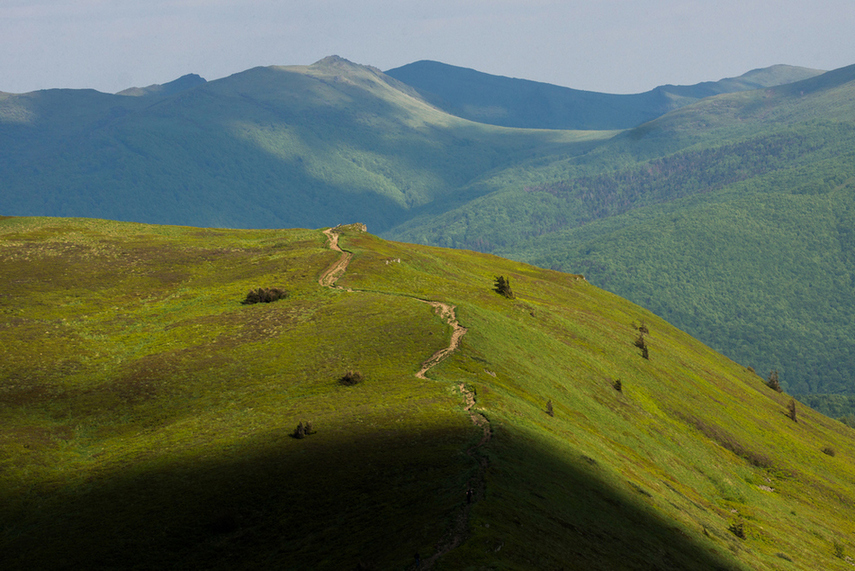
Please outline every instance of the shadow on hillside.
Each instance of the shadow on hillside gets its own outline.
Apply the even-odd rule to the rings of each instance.
[[[259,569],[414,569],[415,553],[429,556],[465,506],[467,481],[477,470],[472,459],[458,452],[473,432],[459,429],[405,435],[390,431],[333,443],[319,433],[298,441],[285,434],[266,433],[264,440],[201,459],[130,463],[121,471],[71,484],[35,485],[25,499],[0,496],[0,567],[59,569]],[[596,479],[592,472],[511,439],[497,448],[485,497],[474,506],[475,521],[495,521],[485,535],[480,525],[457,552],[467,565],[509,564],[511,568],[558,569],[726,569],[726,565],[664,521],[651,516]],[[454,551],[446,563],[455,568]],[[528,464],[508,470],[518,460]]]

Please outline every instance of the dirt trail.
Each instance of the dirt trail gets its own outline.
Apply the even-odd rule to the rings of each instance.
[[[487,458],[477,452],[491,440],[492,432],[489,420],[482,414],[473,410],[475,403],[475,395],[461,382],[458,387],[466,403],[464,408],[473,424],[482,429],[483,434],[479,442],[467,449],[466,454],[478,464],[478,469],[469,481],[469,487],[466,493],[466,502],[455,520],[454,526],[436,546],[436,552],[413,569],[430,570],[439,558],[460,545],[467,536],[471,507],[478,501],[484,498],[486,485]],[[442,362],[458,349],[467,329],[459,324],[456,317],[455,306],[441,302],[412,298],[431,305],[436,313],[452,328],[452,336],[448,347],[441,349],[424,362],[416,377],[420,379],[427,379],[426,374],[429,370]],[[322,274],[319,280],[319,285],[330,288],[345,289],[335,285],[345,272],[353,255],[341,249],[338,244],[339,235],[333,227],[323,231],[329,239],[329,249],[342,253],[341,257]],[[360,290],[346,289],[351,292]]]
[[[444,360],[453,352],[459,348],[460,342],[462,337],[468,330],[459,324],[455,315],[455,307],[441,302],[419,300],[431,305],[435,309],[435,313],[439,314],[441,318],[445,320],[448,325],[452,327],[452,335],[450,343],[448,347],[440,350],[423,363],[422,367],[416,375],[417,378],[426,379],[425,373],[432,368]]]
[[[319,280],[319,285],[332,288],[337,280],[343,275],[352,257],[351,253],[343,251],[338,245],[339,234],[333,231],[335,230],[331,228],[322,232],[329,237],[329,248],[342,254],[339,260],[324,272]]]
[[[431,556],[423,561],[421,565],[412,568],[420,571],[431,569],[438,559],[459,546],[468,536],[470,513],[473,505],[485,497],[486,487],[486,473],[489,463],[487,457],[478,453],[479,449],[485,445],[491,440],[492,432],[489,420],[482,414],[472,410],[475,404],[475,394],[467,389],[462,382],[458,386],[467,404],[464,409],[469,415],[472,422],[483,430],[483,434],[479,442],[467,449],[466,454],[478,463],[478,469],[468,482],[467,500],[462,509],[455,519],[455,525],[436,546],[437,551]]]

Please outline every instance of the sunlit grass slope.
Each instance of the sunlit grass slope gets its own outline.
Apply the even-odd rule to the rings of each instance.
[[[0,566],[11,568],[161,568],[414,569],[416,552],[425,562],[444,545],[467,513],[462,543],[436,560],[435,569],[845,569],[852,550],[855,479],[852,429],[798,405],[795,423],[787,414],[788,396],[767,389],[760,378],[640,308],[576,277],[482,254],[383,241],[368,234],[346,231],[339,244],[354,256],[337,290],[318,286],[319,275],[337,259],[319,230],[209,230],[76,219],[8,218],[0,220],[0,425]],[[467,331],[459,350],[420,380],[414,375],[426,359],[449,342],[450,328],[422,300],[451,302]],[[481,434],[464,410],[459,384],[476,394],[476,409],[490,421],[492,439],[478,447]],[[290,290],[289,298],[268,304],[241,305],[249,289],[275,286]],[[516,299],[506,299],[491,290],[495,276],[509,277]],[[337,382],[346,369],[360,370],[366,380],[352,387]],[[311,421],[316,432],[301,440],[288,436],[300,421]],[[634,345],[643,322],[649,359]],[[479,491],[468,512],[465,491],[475,482]]]

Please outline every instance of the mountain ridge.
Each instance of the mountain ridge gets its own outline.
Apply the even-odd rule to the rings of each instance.
[[[384,241],[355,224],[315,230],[235,230],[150,225],[87,219],[5,218],[0,221],[0,310],[11,317],[0,331],[3,433],[0,437],[0,562],[9,567],[77,568],[166,567],[405,568],[421,564],[450,569],[489,565],[506,569],[759,569],[781,565],[800,570],[848,568],[852,548],[855,432],[770,388],[753,372],[726,358],[644,309],[574,276],[479,253]],[[423,377],[418,373],[438,352],[453,347],[452,325],[423,300],[455,306],[456,319],[468,330],[454,350]],[[288,293],[277,302],[248,304],[246,292],[276,284]],[[345,258],[349,262],[330,289],[319,282]],[[498,273],[513,287],[513,299],[493,291]],[[489,431],[472,423],[473,413],[489,421]]]
[[[819,75],[823,71],[782,65],[752,70],[738,77],[704,82],[689,86],[663,85],[639,94],[611,94],[580,90],[546,83],[489,74],[428,60],[423,60],[384,72],[419,90],[428,100],[450,113],[468,119],[507,127],[567,129],[624,129],[633,127],[694,101],[722,93],[769,87]]]

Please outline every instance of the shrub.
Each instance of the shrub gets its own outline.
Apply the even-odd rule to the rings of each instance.
[[[649,334],[649,330],[643,321],[640,326],[636,326],[634,323],[632,324],[633,328],[637,329],[639,333],[634,343],[635,346],[641,349],[642,357],[645,359],[649,359],[649,350],[645,339],[645,335]]]
[[[546,405],[546,412],[550,417],[554,417],[554,413],[552,401],[550,400],[549,399]]]
[[[268,303],[287,298],[289,294],[289,292],[283,289],[277,288],[259,288],[256,290],[251,290],[246,297],[241,303],[245,305],[260,303]]]
[[[795,422],[799,422],[797,421],[796,412],[796,407],[794,399],[791,399],[787,407],[788,412],[787,415]]]
[[[777,391],[778,392],[782,392],[782,389],[780,385],[778,371],[773,369],[770,373],[766,383],[767,386]]]
[[[494,291],[500,294],[509,299],[514,299],[514,295],[510,287],[509,278],[507,279],[502,276],[496,276],[494,286]]]
[[[339,383],[346,386],[351,386],[355,385],[364,380],[363,375],[358,371],[349,370],[339,379]]]
[[[297,426],[295,430],[291,434],[292,438],[301,439],[316,432],[313,428],[312,423],[307,421],[301,421]]]
[[[822,449],[823,450],[821,451],[827,455],[834,457],[836,453],[834,449],[829,446],[827,446]]]
[[[303,421],[301,421],[296,428],[292,434],[292,437],[297,439],[301,439],[305,437],[306,435],[305,428],[302,422]]]
[[[737,537],[741,539],[746,539],[744,525],[742,521],[735,523],[731,524],[727,529]]]
[[[620,379],[618,379],[613,382],[613,387],[616,391],[621,392],[622,392],[622,383]]]

